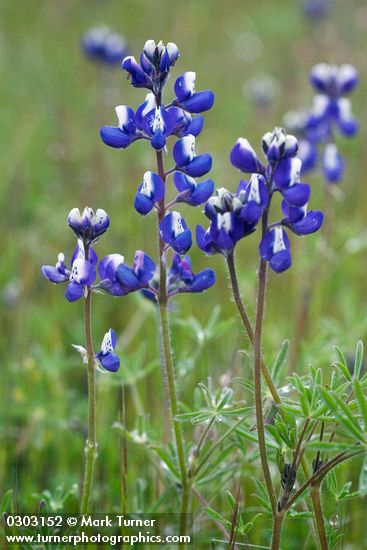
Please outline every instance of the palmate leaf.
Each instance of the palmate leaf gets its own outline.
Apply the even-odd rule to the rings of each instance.
[[[329,393],[325,388],[320,388],[320,391],[324,400],[328,405],[334,414],[336,419],[342,424],[347,431],[365,445],[366,443],[363,433],[357,419],[354,416],[348,407],[336,393]]]

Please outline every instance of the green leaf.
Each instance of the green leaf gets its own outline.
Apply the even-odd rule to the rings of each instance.
[[[338,347],[334,346],[334,350],[337,356],[338,361],[335,364],[339,367],[342,372],[344,376],[348,381],[352,381],[352,377],[349,371],[347,362],[343,353]]]
[[[325,388],[320,388],[321,393],[324,400],[328,405],[333,412],[335,416],[342,425],[361,442],[365,445],[365,439],[362,431],[357,420],[353,415],[348,407],[339,397],[336,393],[329,393]]]
[[[206,401],[208,407],[210,410],[213,406],[215,402],[215,400],[211,393],[209,389],[204,383],[200,382],[198,385]]]
[[[258,513],[250,520],[252,521],[247,522],[241,530],[241,533],[242,535],[246,535],[253,527],[255,523],[263,514],[262,513]]]
[[[233,396],[234,391],[230,388],[226,388],[223,392],[217,404],[217,410],[220,410],[226,406],[231,400]]]
[[[345,451],[352,451],[356,446],[352,444],[348,443],[335,442],[323,441],[316,440],[307,444],[307,448],[314,451],[322,451],[329,452],[336,451],[334,452]]]
[[[213,417],[213,413],[209,411],[201,411],[203,412],[198,411],[200,412],[196,412],[177,414],[174,418],[174,420],[178,422],[190,422],[193,424],[197,424],[205,421]]]
[[[156,452],[163,462],[174,476],[178,479],[180,479],[180,476],[176,465],[174,459],[170,453],[165,449],[161,447],[155,446],[151,446],[150,448]]]
[[[364,428],[366,432],[367,430],[367,403],[366,398],[363,392],[360,381],[356,377],[353,382],[355,395],[364,424]]]
[[[363,343],[362,341],[358,341],[356,347],[355,355],[354,370],[353,374],[354,378],[359,379],[363,363],[363,356],[364,350]]]
[[[213,520],[218,521],[223,525],[229,530],[231,530],[232,524],[231,526],[231,522],[222,517],[220,514],[213,509],[209,507],[204,507],[203,509]]]
[[[4,512],[10,512],[10,508],[13,500],[13,489],[8,489],[5,493],[0,504],[0,512],[1,516]]]
[[[289,340],[284,340],[281,345],[277,356],[271,370],[272,380],[273,378],[274,383],[276,383],[278,379],[279,374],[281,371],[287,360],[290,345]]]

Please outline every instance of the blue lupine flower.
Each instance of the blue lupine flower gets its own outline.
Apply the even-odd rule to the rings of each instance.
[[[236,143],[231,152],[230,156],[230,160],[233,165],[237,168],[246,173],[259,173],[263,174],[265,172],[265,168],[258,158],[254,150],[250,144],[247,139],[239,138]]]
[[[87,245],[94,243],[99,239],[101,235],[105,233],[109,227],[110,223],[109,215],[102,209],[97,209],[96,214],[91,208],[86,207],[81,216],[79,209],[75,208],[70,211],[68,218],[68,224],[74,231],[78,239],[80,239]]]
[[[207,201],[214,191],[214,184],[213,180],[209,179],[200,182],[196,182],[194,178],[188,176],[181,172],[175,172],[173,178],[174,183],[179,193],[176,199],[177,202],[185,202],[193,206],[197,206]]]
[[[124,257],[118,254],[112,254],[105,257],[100,263],[98,269],[101,282],[97,285],[96,289],[101,289],[113,296],[123,296],[129,293],[149,286],[149,281],[154,277],[155,265],[151,258],[142,251],[138,250],[135,254],[134,262],[132,267],[127,266],[124,262]]]
[[[274,186],[276,190],[280,191],[283,196],[290,205],[299,206],[303,206],[308,202],[310,195],[310,186],[304,183],[300,183],[300,177],[302,162],[297,156],[293,158],[286,158],[279,162],[273,174],[274,180]]]
[[[182,258],[176,253],[173,258],[172,265],[167,278],[167,289],[169,297],[179,293],[194,293],[203,292],[215,284],[215,274],[213,270],[209,269],[205,269],[196,274],[193,274],[191,260],[188,256]]]
[[[211,222],[207,231],[202,226],[198,225],[196,229],[196,238],[198,246],[207,254],[221,253],[226,256],[231,252],[238,241],[255,230],[257,221],[249,221],[245,218],[251,214],[249,210],[244,209],[246,198],[246,194],[252,202],[255,195],[246,192],[247,182],[241,182],[236,193],[232,193],[224,188],[219,188],[214,196],[209,199],[205,206],[205,213]],[[266,207],[266,197],[262,196],[265,200],[264,207]]]
[[[175,63],[179,55],[179,51],[177,47],[174,43],[168,43],[166,47],[161,41],[157,44],[152,40],[148,40],[145,45],[142,53],[140,57],[140,66],[133,56],[129,56],[124,59],[122,65],[122,69],[127,71],[132,85],[135,87],[144,87],[152,90],[155,95],[160,94],[163,86],[168,77],[171,68]]]
[[[264,152],[268,159],[269,163],[276,163],[283,159],[287,159],[296,155],[298,148],[298,143],[296,137],[286,133],[284,129],[276,127],[273,131],[265,134],[262,139],[262,147]]]
[[[211,90],[207,90],[199,92],[195,92],[195,88],[196,72],[186,72],[177,78],[174,88],[176,96],[176,99],[172,102],[188,112],[197,114],[209,110],[213,106],[215,97],[213,92]]]
[[[41,267],[41,271],[44,277],[53,283],[57,284],[67,282],[69,283],[64,296],[71,302],[78,300],[83,296],[83,291],[85,287],[90,287],[95,280],[96,276],[95,266],[98,261],[97,255],[91,247],[89,250],[89,258],[87,261],[85,258],[84,246],[81,240],[79,241],[71,259],[71,270],[67,268],[65,261],[65,257],[63,253],[59,253],[56,266],[45,265]]]
[[[290,245],[288,237],[285,230],[278,226],[271,229],[265,234],[260,243],[259,248],[260,254],[263,259],[268,262],[270,266],[275,272],[280,273],[288,269],[291,265]]]
[[[102,63],[109,65],[113,65],[121,62],[124,57],[127,53],[127,46],[126,39],[120,34],[111,30],[108,26],[98,26],[90,29],[84,36],[81,43],[83,50],[87,56],[96,61]]]
[[[303,11],[306,16],[310,19],[317,20],[325,18],[328,14],[330,10],[330,0],[301,0]]]
[[[154,96],[147,94],[150,96],[138,109],[136,115],[130,107],[120,105],[115,108],[119,123],[119,127],[107,126],[103,126],[100,131],[101,138],[105,144],[115,148],[125,148],[135,141],[142,138],[149,139],[153,148],[157,150],[161,150],[165,147],[167,137],[179,132],[188,124],[182,109],[174,108],[167,110],[163,107],[152,107],[152,96],[155,103]]]
[[[119,123],[118,127],[104,126],[100,129],[100,135],[104,143],[115,148],[126,148],[134,141],[142,137],[141,133],[137,131],[137,128],[134,111],[129,107],[121,105],[115,108]]]
[[[163,181],[159,175],[149,171],[144,174],[143,181],[139,188],[135,198],[134,205],[135,208],[140,214],[145,215],[149,213],[153,209],[154,205],[160,202],[164,198],[165,192],[165,186]]]
[[[212,166],[212,157],[208,154],[196,155],[195,146],[195,136],[189,134],[177,141],[174,146],[173,151],[173,156],[177,167],[188,175],[194,177],[200,177],[209,172]]]
[[[160,235],[163,241],[179,254],[185,254],[190,248],[192,244],[192,234],[185,221],[179,212],[173,211],[166,215],[160,223]]]
[[[153,278],[155,270],[155,264],[151,258],[141,250],[136,250],[134,261],[132,268],[123,263],[118,266],[116,271],[117,275],[117,279],[123,287],[127,288],[127,292],[132,292],[148,286],[149,281]]]
[[[103,290],[107,293],[113,296],[125,296],[128,292],[126,287],[121,284],[117,277],[117,269],[120,265],[124,263],[124,256],[117,254],[110,254],[102,259],[98,266],[98,273],[101,281],[96,288]]]
[[[96,356],[96,358],[102,367],[107,370],[111,372],[115,372],[119,370],[120,366],[120,359],[115,352],[116,345],[117,341],[116,333],[113,329],[109,329],[109,330],[105,335],[102,342],[101,349]]]
[[[242,180],[239,185],[237,192],[237,195],[243,199],[244,205],[241,210],[241,216],[246,222],[250,224],[258,222],[264,209],[269,205],[269,195],[265,178],[259,174],[253,174],[251,177],[249,182]]]
[[[338,150],[336,144],[330,143],[325,146],[321,161],[322,165],[322,169],[326,180],[330,183],[336,183],[342,179],[344,171],[344,161]]]
[[[330,65],[323,63],[319,63],[313,67],[310,76],[310,81],[316,90],[330,97],[337,98],[349,93],[354,89],[358,82],[358,74],[356,69],[350,64],[344,64],[340,66]]]
[[[293,232],[298,235],[307,235],[316,232],[321,226],[323,222],[323,213],[317,210],[313,211],[307,211],[307,204],[301,207],[290,206],[286,201],[282,201],[282,210],[285,217],[282,221],[282,224],[288,227]]]

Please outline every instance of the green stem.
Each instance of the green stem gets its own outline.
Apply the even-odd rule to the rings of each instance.
[[[80,512],[84,514],[90,512],[90,497],[93,478],[94,467],[97,456],[96,421],[96,380],[95,376],[96,370],[95,362],[92,339],[91,322],[91,305],[92,293],[90,288],[87,288],[87,295],[85,299],[85,329],[86,347],[88,364],[87,368],[88,382],[88,433],[85,450],[85,465],[83,487],[80,508]],[[88,251],[86,248],[85,257],[88,258]]]
[[[276,512],[274,519],[272,537],[271,550],[279,550],[280,546],[282,528],[284,519],[284,513],[282,513]]]
[[[239,289],[238,281],[236,272],[234,250],[227,255],[226,260],[231,283],[232,294],[243,324],[251,344],[254,346],[254,331],[250,320],[243,303]],[[281,399],[273,381],[270,373],[261,354],[261,370],[269,390],[276,405],[281,404]]]
[[[320,546],[322,550],[328,550],[329,547],[325,529],[322,506],[321,502],[320,485],[321,481],[312,487],[311,492],[311,496],[314,512],[317,528],[319,538]]]
[[[274,521],[277,511],[277,500],[268,463],[265,434],[264,418],[263,414],[262,401],[261,374],[261,362],[262,328],[264,312],[266,291],[267,271],[267,262],[261,258],[260,261],[258,275],[258,284],[257,307],[255,328],[254,341],[254,380],[255,406],[257,427],[259,447],[261,463],[267,489],[273,513]],[[265,235],[268,224],[268,211],[265,210],[262,217],[262,234]]]
[[[160,329],[161,353],[168,391],[168,399],[170,408],[171,418],[175,439],[179,467],[180,471],[182,491],[180,527],[180,534],[185,535],[187,526],[186,521],[190,502],[191,484],[188,479],[185,452],[181,423],[177,422],[175,418],[178,413],[178,403],[174,368],[171,348],[168,311],[168,300],[166,284],[166,263],[165,244],[160,236],[159,225],[166,213],[166,208],[164,198],[159,202],[157,217],[160,276],[159,296],[158,302]],[[165,174],[163,160],[163,155],[161,151],[157,151],[156,154],[158,173],[165,183]],[[157,107],[160,103],[160,97],[157,101]]]
[[[231,282],[233,297],[249,339],[252,345],[254,345],[254,332],[249,318],[242,300],[239,289],[235,265],[234,251],[227,256],[227,264]],[[266,383],[276,405],[281,405],[281,398],[274,384],[269,371],[261,355],[261,369]],[[312,473],[308,462],[305,456],[302,457],[300,462],[306,478],[311,477]],[[316,520],[316,526],[318,530],[318,534],[320,541],[323,535],[321,531],[319,531],[319,526]],[[316,510],[312,501],[315,517],[316,519]],[[280,415],[282,412],[280,408]]]

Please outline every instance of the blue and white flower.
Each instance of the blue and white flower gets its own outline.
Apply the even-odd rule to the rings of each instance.
[[[65,296],[70,303],[77,300],[82,297],[86,288],[91,287],[95,280],[96,276],[95,267],[98,261],[97,256],[91,247],[89,250],[89,259],[85,260],[84,246],[81,240],[79,241],[71,259],[71,270],[65,265],[65,257],[63,253],[59,253],[57,262],[55,266],[45,265],[41,267],[41,271],[44,277],[54,284],[58,284],[68,282],[67,288],[65,292]]]
[[[160,236],[163,241],[179,254],[185,254],[190,248],[192,244],[192,234],[185,221],[179,212],[173,211],[166,215],[160,223]]]
[[[176,202],[185,202],[192,206],[197,206],[207,201],[214,191],[214,180],[208,179],[198,182],[193,178],[181,172],[175,172],[173,178],[174,183],[180,194],[176,197]]]
[[[84,52],[88,57],[97,62],[112,66],[122,61],[127,52],[127,43],[124,36],[112,30],[108,27],[103,25],[91,28],[83,37],[81,45]]]
[[[195,144],[195,136],[189,134],[178,140],[173,149],[173,156],[176,163],[176,167],[191,177],[200,177],[209,172],[212,166],[212,157],[208,154],[196,155]]]
[[[160,176],[152,172],[148,171],[144,175],[142,184],[139,187],[135,198],[134,205],[135,209],[142,215],[148,214],[154,207],[158,203],[164,198],[165,192],[165,185]]]
[[[68,224],[74,231],[78,239],[81,239],[87,246],[94,243],[108,230],[110,223],[109,215],[102,209],[97,209],[95,214],[92,208],[86,207],[81,215],[78,208],[73,208],[70,212],[68,218]]]
[[[214,103],[215,96],[211,90],[207,90],[199,92],[195,92],[195,88],[196,72],[186,72],[177,78],[174,88],[176,96],[176,98],[173,103],[174,104],[191,113],[197,114],[211,109]]]
[[[113,329],[109,329],[109,330],[105,335],[102,342],[101,349],[97,355],[95,356],[100,365],[106,370],[111,372],[115,372],[119,370],[120,366],[120,358],[115,352],[116,345],[117,341],[116,333]]]
[[[265,234],[260,243],[259,248],[260,254],[263,259],[268,262],[270,266],[275,272],[280,273],[288,269],[291,265],[290,245],[288,237],[284,229],[279,226],[271,229]]]

